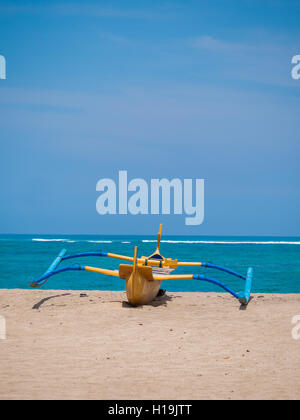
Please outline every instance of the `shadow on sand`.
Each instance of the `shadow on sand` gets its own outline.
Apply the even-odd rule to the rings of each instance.
[[[56,297],[61,297],[71,295],[70,293],[64,293],[66,294],[57,295],[48,297],[41,300],[32,307],[32,309],[38,310],[45,302],[51,299],[58,298]]]
[[[165,295],[158,297],[157,297],[151,302],[146,305],[149,306],[156,307],[163,306],[167,306],[168,302],[173,300],[173,297],[166,294]],[[142,306],[134,305],[133,305],[126,301],[123,301],[122,303],[122,307],[127,308],[139,308]]]

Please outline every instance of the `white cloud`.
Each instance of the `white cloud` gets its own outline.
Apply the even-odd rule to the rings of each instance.
[[[106,33],[101,33],[100,36],[103,39],[110,41],[114,43],[119,44],[130,46],[135,45],[135,42],[134,42],[129,39],[125,37],[110,33],[108,33],[104,32]]]
[[[206,36],[202,36],[192,39],[192,45],[197,48],[206,50],[222,52],[227,52],[248,51],[253,51],[258,50],[256,46],[249,45],[236,42],[229,42],[216,39],[210,36],[204,35]]]

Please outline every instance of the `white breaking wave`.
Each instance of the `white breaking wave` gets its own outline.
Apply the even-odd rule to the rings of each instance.
[[[170,240],[163,240],[160,242],[165,243],[171,243],[176,244],[180,243],[193,244],[254,244],[271,245],[269,244],[278,245],[300,245],[300,241],[294,241],[296,242],[288,241],[198,241]],[[154,240],[142,240],[142,242],[156,243],[158,241]]]
[[[238,244],[242,245],[247,244],[270,245],[300,245],[300,241],[219,241],[197,240],[161,240],[161,243],[180,244],[230,244],[234,245]],[[60,242],[73,243],[78,242],[99,243],[111,243],[114,241],[108,240],[75,240],[60,238],[33,238],[32,241],[43,242]],[[158,240],[142,240],[143,243],[156,243]],[[128,243],[132,243],[128,241],[122,241],[123,244]]]
[[[64,242],[73,243],[77,241],[66,239],[54,239],[38,238],[33,238],[32,241],[47,242]]]
[[[93,243],[112,243],[112,241],[107,240],[109,241],[99,240],[89,240],[86,242]]]

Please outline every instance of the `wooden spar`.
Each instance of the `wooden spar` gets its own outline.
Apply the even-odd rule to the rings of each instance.
[[[104,269],[96,267],[88,266],[83,266],[82,269],[86,271],[96,272],[102,274],[118,277],[119,277],[119,271],[115,270]]]
[[[136,271],[137,263],[137,246],[135,246],[134,253],[133,268],[134,273]]]
[[[158,253],[159,255],[160,251],[160,246],[161,238],[162,228],[162,224],[160,224],[158,235],[157,244],[156,253]]]

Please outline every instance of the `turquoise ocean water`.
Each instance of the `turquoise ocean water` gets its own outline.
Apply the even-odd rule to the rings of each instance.
[[[300,293],[300,238],[278,237],[214,237],[176,236],[168,237],[164,236],[161,245],[161,252],[166,257],[176,258],[180,261],[202,261],[215,263],[245,274],[248,266],[252,266],[254,270],[253,292],[270,293]],[[153,252],[155,247],[156,237],[146,236],[104,236],[14,235],[0,235],[0,288],[29,288],[28,279],[32,276],[36,278],[43,274],[62,248],[67,248],[69,253],[96,251],[119,253],[127,255],[133,255],[134,246],[138,245],[138,256],[149,255]],[[47,289],[100,290],[124,290],[124,281],[119,279],[89,272],[76,272],[67,272],[51,277],[43,288]],[[216,286],[198,281],[192,280],[164,281],[163,286],[170,291],[223,291]],[[236,291],[242,290],[243,281],[227,274],[204,268],[186,268],[177,269],[175,273],[201,273],[222,280]],[[62,262],[60,266],[78,263],[114,269],[118,267],[120,261],[104,257],[86,257]]]

